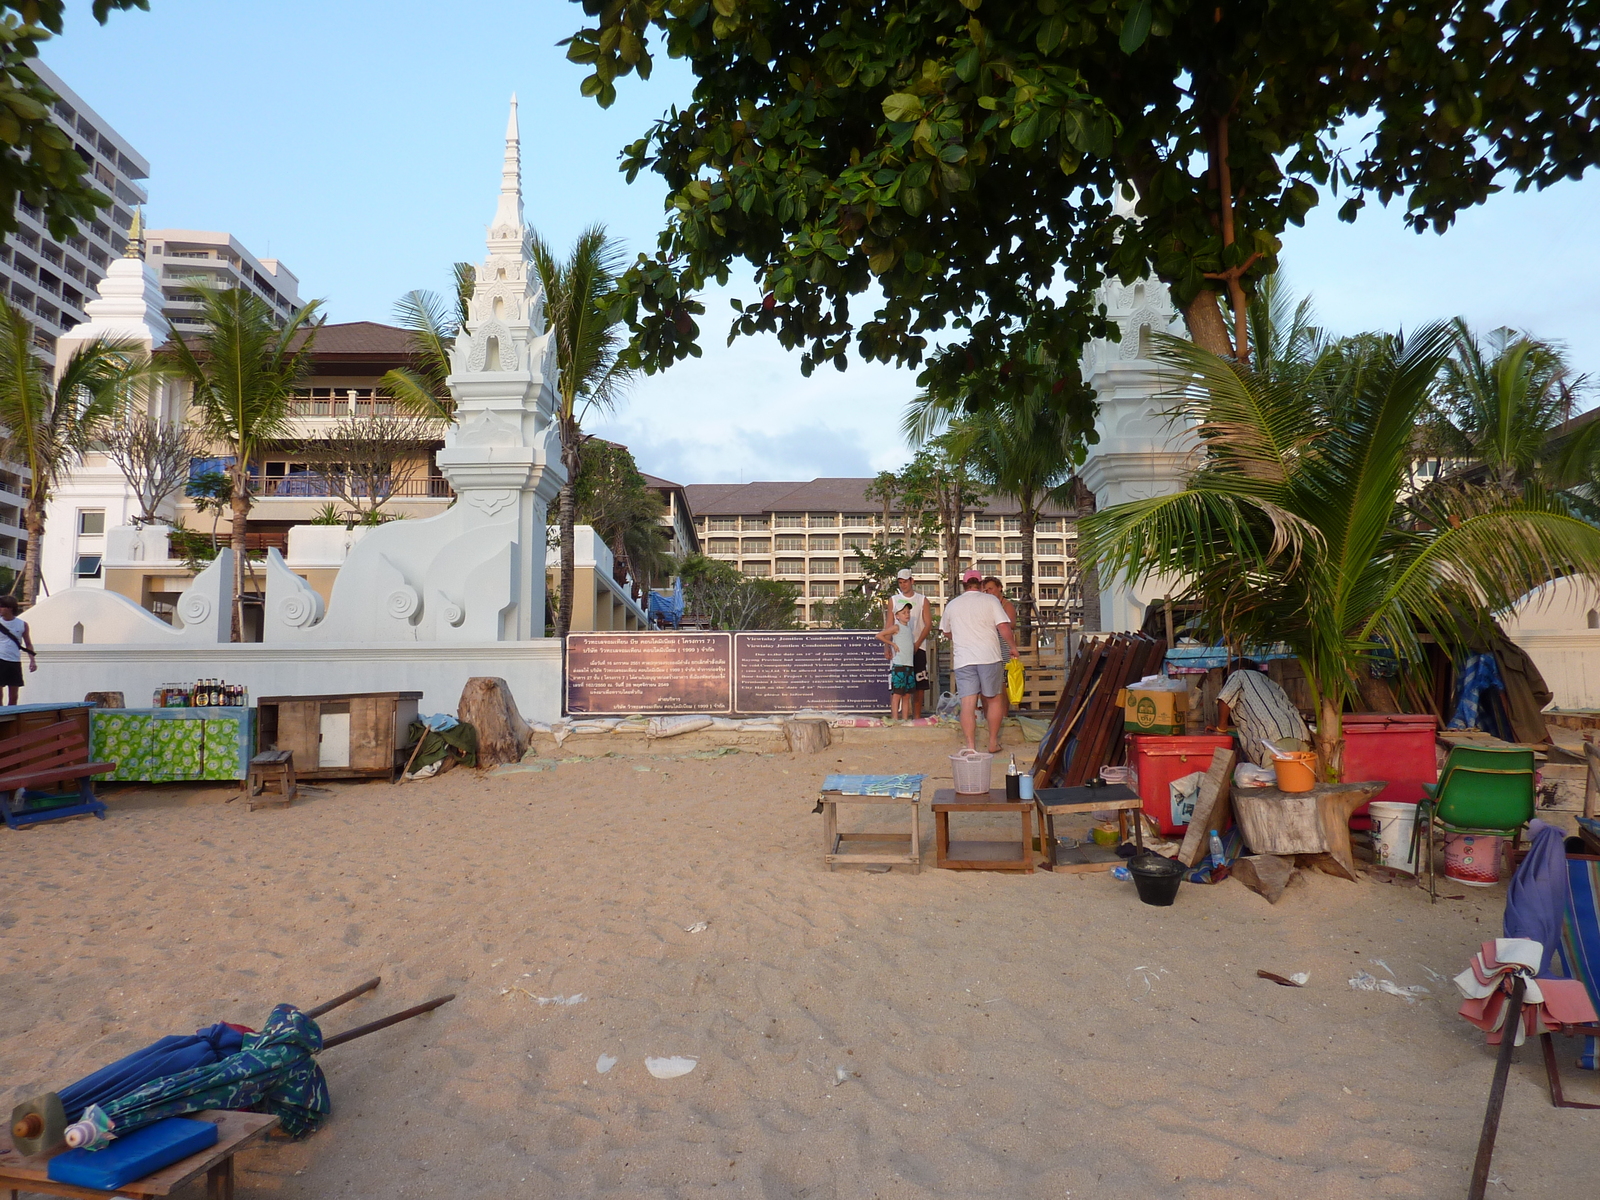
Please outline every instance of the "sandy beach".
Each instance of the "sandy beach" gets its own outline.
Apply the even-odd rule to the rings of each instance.
[[[1480,1034],[1457,1016],[1452,976],[1500,925],[1504,885],[1432,905],[1417,888],[1311,875],[1272,906],[1237,883],[1184,887],[1174,908],[1149,908],[1110,875],[826,871],[812,802],[824,772],[917,770],[948,779],[947,746],[924,739],[889,748],[843,744],[815,756],[610,757],[493,778],[462,769],[417,784],[338,783],[289,807],[248,812],[230,787],[105,788],[111,815],[0,833],[0,1105],[64,1084],[155,1038],[224,1019],[258,1026],[276,1001],[311,1005],[378,973],[383,986],[324,1019],[329,1034],[450,990],[459,998],[433,1014],[323,1054],[335,1115],[309,1140],[254,1149],[239,1158],[239,1195],[284,1198],[703,1196],[713,1191],[788,1200],[924,1197],[1440,1198],[1464,1195],[1494,1061]],[[1599,1115],[1551,1108],[1534,1044],[1513,1068],[1489,1193],[1562,1200],[1593,1195]],[[1359,971],[1431,989],[1419,1002],[1349,987]],[[1570,1068],[1563,1070],[1574,1098],[1600,1102],[1600,1080]],[[657,1080],[645,1058],[694,1057],[690,1074]],[[1301,990],[1256,978],[1256,969],[1311,975]]]

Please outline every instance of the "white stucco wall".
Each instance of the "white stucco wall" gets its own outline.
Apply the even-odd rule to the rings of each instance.
[[[1553,694],[1552,707],[1564,709],[1600,709],[1600,587],[1596,581],[1581,577],[1565,577],[1551,582],[1528,594],[1500,619],[1507,636],[1528,652]]]

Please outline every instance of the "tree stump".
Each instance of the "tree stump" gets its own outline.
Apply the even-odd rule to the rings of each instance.
[[[785,720],[782,724],[791,752],[798,753],[811,753],[819,751],[831,745],[831,730],[826,720],[815,718]]]
[[[1267,854],[1240,857],[1234,864],[1232,875],[1251,890],[1263,896],[1270,903],[1275,904],[1298,871],[1294,859]]]
[[[84,700],[98,708],[107,709],[121,709],[126,707],[124,693],[119,691],[113,692],[91,692],[86,694]]]
[[[458,707],[458,719],[473,726],[477,735],[478,768],[485,769],[519,761],[528,746],[531,731],[519,713],[507,683],[499,677],[472,677],[465,684]]]

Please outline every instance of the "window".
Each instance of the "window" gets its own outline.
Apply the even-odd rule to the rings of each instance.
[[[743,575],[754,577],[768,577],[771,572],[771,564],[767,561],[747,561],[742,564]]]
[[[1022,539],[1007,538],[1005,541],[1005,553],[1008,555],[1021,555],[1024,551],[1024,544]]]
[[[104,534],[105,528],[105,515],[104,510],[78,510],[78,531],[80,535],[91,536],[99,536]]]
[[[850,551],[862,551],[870,548],[871,538],[867,535],[847,535],[844,540],[845,550]]]
[[[739,526],[739,518],[735,516],[711,516],[709,520],[709,529],[716,531],[738,530]]]
[[[800,514],[775,514],[772,519],[773,528],[785,528],[792,529],[805,527],[805,517]]]
[[[1020,578],[1022,574],[1022,564],[1020,560],[1007,560],[1005,564],[1004,572],[1005,578]]]
[[[1036,523],[1036,533],[1058,533],[1061,529],[1061,522],[1059,518],[1040,518]]]
[[[999,529],[999,518],[991,516],[976,516],[974,519],[974,528],[979,531],[995,531]]]
[[[810,541],[810,549],[814,551],[837,551],[839,545],[838,538],[834,536],[813,536]]]
[[[998,560],[979,560],[976,565],[978,570],[985,576],[994,576],[998,577],[1000,575],[1001,565]]]
[[[975,543],[976,553],[983,554],[998,555],[1001,551],[1001,540],[997,538],[976,538]]]
[[[1011,532],[1020,531],[1022,527],[1020,516],[1014,517],[1009,516],[1004,518],[1003,527],[1005,531]]]
[[[1047,585],[1040,585],[1039,591],[1041,600],[1060,600],[1063,592],[1063,587],[1060,585]]]
[[[940,571],[939,559],[935,558],[921,558],[915,565],[914,570],[916,574],[927,575],[937,575]]]
[[[1039,562],[1037,566],[1037,574],[1041,577],[1050,577],[1059,578],[1064,576],[1063,564],[1058,562]]]
[[[938,598],[941,593],[940,584],[937,582],[916,582],[913,589],[920,595]]]
[[[713,555],[733,555],[738,553],[739,541],[735,538],[713,538],[706,541],[707,553]]]
[[[775,575],[805,575],[805,563],[803,559],[777,559],[775,566]]]
[[[771,539],[765,538],[745,538],[742,542],[742,554],[765,554],[771,551]]]
[[[869,527],[873,524],[874,518],[873,514],[859,513],[855,514],[846,514],[843,518],[843,524],[849,527],[856,528]]]
[[[780,552],[789,551],[800,551],[805,549],[805,540],[803,536],[787,535],[774,537],[775,549]]]
[[[831,582],[815,582],[810,585],[810,595],[815,598],[835,598],[838,594],[838,584]]]
[[[101,577],[102,556],[97,554],[87,554],[78,556],[75,573],[78,578],[83,579]]]
[[[838,524],[838,515],[831,513],[811,513],[809,519],[810,527],[815,528],[836,528]]]
[[[839,560],[835,558],[810,560],[810,574],[837,574],[839,570]]]
[[[1062,541],[1055,539],[1039,540],[1036,545],[1036,553],[1043,555],[1062,555]]]

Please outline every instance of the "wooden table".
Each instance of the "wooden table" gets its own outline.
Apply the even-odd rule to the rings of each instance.
[[[1122,837],[1126,838],[1127,815],[1132,811],[1137,845],[1142,853],[1142,825],[1138,814],[1142,807],[1142,799],[1136,791],[1124,784],[1038,789],[1035,800],[1040,826],[1040,846],[1044,869],[1066,873],[1083,873],[1109,870],[1125,861],[1113,852],[1094,847],[1099,853],[1078,853],[1071,849],[1060,850],[1055,834],[1054,820],[1056,816],[1108,810],[1117,810]]]
[[[22,1192],[81,1198],[124,1197],[165,1197],[205,1173],[208,1200],[232,1200],[234,1193],[233,1155],[263,1140],[278,1123],[276,1116],[228,1110],[206,1110],[192,1115],[193,1119],[212,1121],[219,1127],[217,1143],[144,1178],[130,1182],[113,1191],[49,1181],[46,1168],[52,1155],[24,1157],[14,1152],[8,1128],[0,1129],[0,1190],[9,1189],[11,1200],[17,1200]]]
[[[818,795],[823,817],[825,861],[831,872],[839,863],[909,865],[915,874],[920,874],[920,846],[919,795],[905,796],[853,794],[834,790],[824,790]],[[909,845],[904,853],[893,852],[892,847],[895,843],[905,848],[908,834],[904,833],[839,833],[837,826],[837,808],[839,804],[910,805]],[[889,843],[882,851],[847,852],[846,844]]]
[[[1033,826],[1034,803],[1006,800],[1004,789],[991,789],[986,799],[959,796],[953,789],[940,789],[935,792],[932,808],[936,829],[936,866],[945,869],[967,869],[1034,873]],[[993,812],[1014,814],[1020,816],[1020,841],[977,840],[951,841],[949,829],[949,815],[953,813]]]
[[[1251,851],[1256,854],[1317,856],[1316,866],[1328,873],[1358,882],[1350,840],[1349,821],[1356,809],[1369,802],[1388,785],[1384,782],[1370,782],[1319,784],[1306,793],[1284,793],[1275,788],[1235,788],[1232,793],[1233,811]]]

